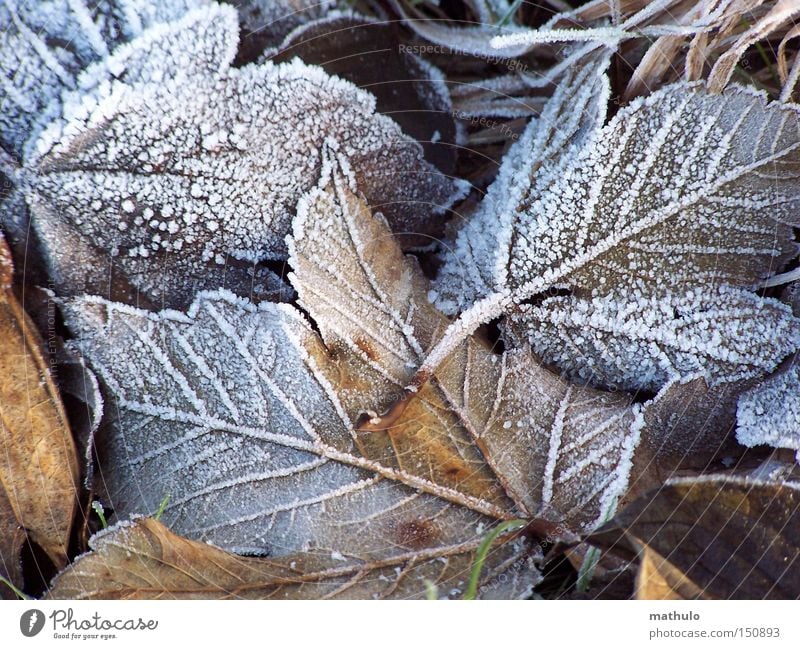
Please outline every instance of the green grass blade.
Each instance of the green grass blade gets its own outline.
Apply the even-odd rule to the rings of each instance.
[[[516,519],[517,520],[506,521],[500,524],[491,531],[483,540],[477,550],[466,590],[462,599],[467,600],[473,600],[476,598],[480,574],[491,547],[498,536],[507,531],[517,530],[527,524],[527,521]]]

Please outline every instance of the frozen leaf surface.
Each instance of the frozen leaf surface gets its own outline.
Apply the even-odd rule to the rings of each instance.
[[[775,369],[782,360],[800,346],[800,321],[793,316],[788,306],[776,300],[763,299],[747,291],[722,286],[715,289],[697,289],[678,294],[646,296],[616,293],[584,300],[575,296],[547,298],[539,306],[523,305],[510,318],[511,325],[527,331],[527,340],[538,355],[568,372],[574,380],[630,390],[657,390],[670,379],[705,372],[711,386],[763,376]]]
[[[764,444],[779,448],[789,448],[800,452],[800,365],[795,357],[792,363],[747,392],[740,397],[737,412],[737,440],[747,447]]]
[[[165,598],[188,599],[418,599],[424,597],[426,581],[436,584],[438,592],[448,598],[459,598],[470,571],[477,543],[472,543],[440,548],[428,553],[407,552],[379,561],[321,552],[312,552],[271,559],[249,558],[227,553],[211,545],[179,537],[154,519],[139,519],[131,523],[123,523],[94,536],[90,542],[93,552],[84,555],[55,579],[47,597],[55,599],[146,599]],[[532,553],[524,540],[502,545],[489,569],[483,572],[478,594],[481,599],[528,597],[541,578],[534,563],[539,557]]]
[[[73,94],[59,119],[37,141],[37,154],[28,161],[26,194],[40,237],[47,242],[54,276],[71,273],[69,259],[109,256],[133,285],[153,301],[184,307],[189,303],[181,296],[227,283],[214,279],[222,275],[232,286],[259,282],[252,275],[260,261],[285,257],[285,237],[298,199],[317,182],[322,144],[340,149],[354,169],[360,189],[384,211],[394,228],[405,233],[424,230],[431,216],[443,212],[464,189],[425,162],[419,145],[405,136],[391,119],[375,114],[375,99],[353,86],[299,62],[230,68],[237,36],[232,10],[217,7],[196,12],[174,24],[154,28],[81,77],[89,91]],[[66,277],[61,290],[68,293],[84,292],[79,278]],[[265,292],[275,291],[277,282],[267,277]],[[59,244],[67,237],[80,240],[66,248]],[[183,65],[189,51],[193,63]]]
[[[697,286],[726,284],[751,288],[774,273],[797,253],[791,227],[798,223],[800,159],[800,114],[793,105],[767,101],[766,96],[741,87],[732,87],[720,95],[709,94],[698,84],[678,83],[623,108],[564,163],[563,172],[524,204],[513,191],[505,208],[508,213],[521,212],[500,225],[499,248],[492,258],[491,290],[465,310],[423,362],[409,389],[422,385],[466,335],[523,302],[553,288],[569,289],[594,296],[606,295],[616,289],[650,295],[662,292],[681,292]],[[469,291],[449,298],[456,305],[471,301]],[[456,251],[458,258],[468,259],[466,239]]]
[[[537,366],[529,352],[497,356],[478,341],[469,341],[388,432],[353,428],[365,395],[385,403],[412,372],[415,363],[447,321],[427,301],[427,287],[412,260],[403,257],[382,218],[372,216],[354,191],[355,180],[326,157],[321,184],[303,200],[291,243],[295,287],[323,336],[322,341],[294,308],[266,303],[257,306],[222,292],[201,294],[187,314],[166,311],[154,314],[94,298],[71,299],[65,306],[78,343],[105,385],[109,416],[98,444],[109,500],[119,517],[151,512],[170,494],[163,520],[178,533],[235,550],[284,555],[315,548],[347,555],[357,538],[361,558],[383,560],[396,554],[472,542],[495,521],[523,516],[541,518],[544,526],[559,522],[577,530],[592,527],[625,488],[641,421],[625,396],[573,388]]]
[[[607,59],[600,63],[579,68],[559,85],[539,118],[532,120],[521,137],[504,158],[497,179],[490,187],[478,210],[459,230],[454,245],[448,251],[435,285],[435,300],[438,307],[449,314],[456,314],[479,298],[504,288],[504,283],[496,281],[498,276],[505,277],[501,269],[508,262],[506,252],[524,221],[530,219],[530,205],[546,192],[567,170],[590,139],[596,136],[605,119],[609,94],[608,81],[605,74]]]
[[[592,524],[625,487],[631,454],[638,440],[638,421],[626,398],[570,386],[539,366],[526,349],[498,356],[476,340],[468,340],[436,374],[436,385],[425,386],[390,430],[370,429],[369,422],[362,422],[357,434],[368,443],[413,454],[421,447],[419,433],[410,437],[406,431],[427,426],[429,436],[441,436],[441,448],[458,448],[458,454],[468,459],[477,447],[521,512],[567,521],[576,528]],[[413,260],[403,258],[378,220],[372,218],[341,175],[334,173],[330,184],[325,183],[304,200],[295,223],[290,260],[296,274],[291,279],[300,296],[300,302],[316,322],[329,350],[346,349],[360,361],[350,370],[359,380],[357,393],[348,391],[341,396],[353,421],[366,403],[377,403],[381,409],[392,407],[392,400],[449,322],[429,302],[431,295]],[[466,476],[450,469],[459,482]],[[437,446],[423,452],[429,455]]]
[[[721,95],[711,95],[696,84],[675,84],[626,107],[566,160],[562,173],[523,202],[513,193],[505,207],[510,211],[521,210],[503,239],[505,244],[495,258],[493,284],[495,290],[506,289],[519,300],[552,286],[567,286],[605,294],[613,287],[685,288],[688,283],[708,282],[750,286],[779,269],[795,252],[791,239],[791,224],[797,222],[800,131],[798,111],[789,104],[767,103],[765,97],[736,86]]]
[[[102,0],[98,3],[81,0],[4,0],[0,5],[0,69],[3,73],[0,85],[0,144],[10,153],[21,156],[24,144],[51,117],[57,114],[61,91],[75,88],[77,75],[89,65],[104,58],[119,44],[133,39],[150,26],[179,18],[192,8],[208,4],[205,0],[165,0],[154,3],[147,0]]]

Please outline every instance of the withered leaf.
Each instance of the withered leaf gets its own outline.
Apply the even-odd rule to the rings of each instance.
[[[559,85],[538,119],[533,119],[520,138],[505,156],[495,181],[489,188],[478,209],[459,229],[453,246],[449,249],[435,283],[435,301],[438,307],[448,314],[457,314],[482,297],[503,289],[503,284],[497,282],[498,264],[504,263],[504,250],[509,246],[520,221],[528,219],[531,205],[561,177],[604,122],[610,90],[605,70],[609,61],[605,59],[597,64],[580,67]]]
[[[635,586],[635,597],[640,600],[667,600],[706,599],[701,588],[689,579],[685,574],[656,552],[651,547],[645,547],[641,550],[640,559],[640,564]]]
[[[679,470],[706,471],[715,460],[735,456],[743,450],[734,439],[737,402],[741,393],[754,384],[755,380],[722,384],[711,388],[702,375],[690,375],[669,381],[656,395],[643,406],[642,412],[646,433],[637,449],[633,472],[641,483],[637,488],[639,495],[658,486]]]
[[[722,285],[671,294],[642,295],[615,291],[604,296],[582,299],[574,296],[546,298],[540,305],[523,305],[509,317],[510,325],[521,330],[535,352],[547,362],[558,365],[575,381],[630,390],[657,390],[671,379],[697,374],[706,375],[710,386],[762,377],[775,369],[782,360],[800,346],[800,322],[786,305],[774,299],[764,299],[750,292]]]
[[[214,5],[193,12],[174,24],[156,26],[82,75],[77,84],[86,90],[74,94],[40,137],[23,173],[26,200],[33,213],[32,221],[49,253],[51,270],[64,294],[78,294],[94,287],[73,270],[77,263],[119,267],[125,278],[155,304],[186,307],[197,290],[228,286],[246,295],[261,287],[260,299],[280,290],[280,280],[258,264],[285,256],[285,239],[297,200],[317,182],[322,143],[339,147],[354,169],[361,190],[381,208],[397,231],[423,232],[431,217],[444,212],[466,187],[444,176],[424,161],[419,144],[405,136],[391,119],[376,114],[374,98],[350,84],[299,62],[230,68],[238,37],[234,10]],[[181,64],[189,54],[193,65]]]
[[[444,436],[445,445],[457,449],[460,456],[470,457],[478,447],[520,512],[563,520],[576,529],[596,523],[624,487],[630,455],[638,440],[637,416],[626,395],[615,395],[571,386],[540,366],[526,348],[499,356],[475,339],[465,341],[437,371],[435,386],[425,386],[389,430],[363,430],[356,434],[373,444],[414,457],[421,447],[418,439],[405,440],[407,431],[420,427]],[[295,271],[290,277],[303,307],[313,317],[329,350],[345,349],[350,353],[339,355],[333,381],[349,388],[340,394],[350,419],[355,422],[365,403],[376,403],[381,410],[387,408],[449,322],[430,303],[431,294],[413,259],[404,259],[380,222],[372,218],[342,175],[334,173],[329,186],[313,191],[300,205],[290,244],[290,262]],[[454,473],[463,489],[463,475]]]
[[[3,540],[0,559],[13,579],[25,534],[44,551],[58,568],[67,563],[67,545],[77,502],[78,467],[75,448],[64,411],[41,348],[41,340],[11,291],[10,284],[12,269],[8,250],[0,236],[0,446],[3,450],[0,460],[0,479]]]
[[[657,491],[636,501],[590,537],[589,541],[605,548],[627,549],[635,553],[645,552],[647,557],[647,580],[642,579],[642,594],[664,593],[653,581],[660,580],[682,597],[698,597],[720,599],[795,599],[800,591],[800,552],[796,543],[800,530],[800,488],[794,483],[770,483],[742,478],[709,475],[670,481]]]
[[[612,510],[625,485],[641,422],[626,397],[570,386],[536,365],[530,353],[495,354],[477,340],[469,341],[388,432],[353,429],[364,394],[383,400],[414,371],[414,364],[448,322],[427,300],[427,287],[413,260],[403,257],[384,220],[371,215],[355,191],[355,179],[346,173],[346,160],[329,153],[319,186],[301,202],[290,245],[295,284],[303,304],[322,334],[322,341],[295,308],[264,303],[257,306],[224,292],[202,293],[187,314],[167,311],[154,314],[90,297],[72,299],[64,306],[79,346],[105,385],[109,415],[98,445],[108,502],[121,518],[155,511],[165,495],[171,496],[162,518],[177,533],[240,552],[281,556],[312,550],[386,561],[404,552],[436,553],[438,549],[476,541],[496,520],[533,516],[542,527],[591,528]]]
[[[500,222],[499,247],[485,248],[481,237],[476,238],[479,254],[489,255],[490,289],[463,312],[422,364],[411,386],[422,384],[463,338],[480,325],[551,289],[568,289],[582,296],[607,296],[615,290],[625,293],[635,291],[642,295],[681,294],[698,287],[723,284],[752,289],[796,255],[791,226],[798,223],[800,160],[800,114],[794,105],[767,101],[766,96],[744,87],[731,87],[720,95],[709,94],[700,84],[678,83],[664,88],[645,99],[632,102],[586,139],[584,145],[544,172],[546,183],[529,179],[530,165],[522,165],[516,183],[534,187],[535,195],[507,191],[506,212],[515,216]],[[453,250],[450,266],[475,257],[468,237]],[[450,298],[456,305],[469,304],[473,299],[467,293]]]
[[[437,583],[442,596],[457,598],[462,592],[474,558],[476,542],[438,549],[435,553],[404,552],[385,560],[369,560],[358,556],[311,552],[271,559],[244,557],[226,552],[211,545],[179,537],[155,520],[146,518],[119,524],[94,536],[90,541],[93,552],[80,557],[55,579],[47,595],[51,599],[405,599],[425,597],[425,581]],[[523,598],[530,595],[532,587],[538,582],[537,571],[524,538],[501,545],[493,559],[493,567],[482,574],[479,595],[482,599],[501,597]]]

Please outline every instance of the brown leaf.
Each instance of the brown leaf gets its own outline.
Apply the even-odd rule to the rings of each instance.
[[[685,598],[748,599],[794,599],[800,592],[800,554],[796,542],[800,532],[800,488],[794,483],[769,483],[747,479],[712,475],[669,482],[666,486],[629,506],[589,538],[589,542],[619,553],[627,551],[638,554],[642,560],[644,573],[639,578],[639,592],[642,597],[671,595],[671,591]]]
[[[649,547],[644,547],[641,553],[641,559],[635,587],[636,598],[642,600],[669,600],[706,599],[701,589],[676,567]]]
[[[440,594],[455,597],[460,596],[471,569],[477,542],[456,545],[433,553],[409,551],[382,561],[372,561],[335,554],[314,552],[286,556],[276,559],[249,558],[231,554],[209,544],[188,540],[176,535],[156,520],[145,518],[122,524],[93,536],[90,544],[94,551],[79,558],[55,579],[47,599],[404,599],[425,597],[426,581],[436,583]],[[493,552],[497,570],[483,572],[479,592],[482,598],[492,598],[498,585],[503,584],[505,593],[520,596],[530,592],[531,582],[525,574],[532,559],[520,558],[512,549],[514,544],[506,543]]]
[[[34,328],[9,288],[12,270],[8,249],[0,238],[0,421],[0,444],[4,450],[0,458],[0,484],[3,490],[0,521],[3,531],[2,560],[10,574],[18,561],[24,535],[18,530],[26,530],[30,539],[44,550],[58,568],[67,562],[67,547],[75,508],[78,468],[75,448],[63,408],[40,348],[41,342]]]
[[[440,71],[413,53],[411,48],[404,50],[398,25],[356,15],[341,15],[314,22],[289,34],[275,53],[267,53],[272,62],[288,62],[296,56],[308,64],[321,66],[328,74],[346,79],[375,96],[377,112],[392,118],[407,134],[419,141],[423,147],[426,159],[447,175],[454,174],[456,162],[456,128],[447,85]]]
[[[633,474],[642,476],[647,488],[636,488],[640,496],[644,491],[657,487],[678,470],[705,470],[716,459],[736,451],[737,447],[733,436],[736,420],[736,408],[739,395],[755,382],[751,380],[709,387],[703,376],[690,376],[671,381],[650,401],[643,407],[646,434],[637,450]]]
[[[428,302],[428,286],[413,258],[404,257],[382,217],[371,214],[335,154],[324,166],[326,175],[300,204],[289,244],[294,284],[317,332],[299,311],[286,305],[252,304],[224,292],[202,293],[187,313],[150,313],[95,298],[72,299],[65,304],[67,320],[78,336],[77,343],[103,383],[109,407],[98,447],[108,501],[120,518],[154,511],[167,493],[171,496],[162,518],[176,533],[243,553],[288,557],[302,551],[335,553],[374,562],[399,561],[399,557],[445,555],[455,546],[473,546],[497,521],[527,517],[538,532],[562,534],[594,527],[611,512],[624,489],[641,422],[627,397],[571,386],[538,365],[529,351],[495,354],[479,338],[466,341],[387,431],[353,426],[365,401],[387,406],[449,321]],[[504,555],[495,554],[487,565],[496,570]],[[498,596],[515,596],[509,589],[497,589]]]

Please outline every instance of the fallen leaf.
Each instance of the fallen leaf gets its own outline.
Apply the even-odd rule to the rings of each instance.
[[[19,554],[26,535],[44,551],[58,568],[67,563],[67,548],[77,501],[78,468],[75,448],[57,390],[50,375],[48,364],[43,356],[39,337],[11,291],[10,285],[12,269],[8,250],[0,237],[0,378],[0,444],[4,451],[0,461],[0,475],[3,539],[1,560],[11,579],[19,578]]]
[[[154,519],[138,519],[132,522],[121,523],[96,535],[89,541],[93,551],[80,557],[57,577],[47,595],[47,599],[419,599],[425,596],[426,582],[435,582],[442,596],[456,599],[461,595],[470,572],[478,542],[438,549],[435,553],[413,552],[400,553],[386,560],[369,560],[358,556],[333,553],[311,552],[271,559],[251,558],[228,553],[211,545],[179,537]],[[493,552],[493,568],[483,572],[478,594],[481,599],[528,597],[540,578],[525,540],[518,539]]]
[[[770,483],[742,478],[709,475],[669,481],[665,486],[632,504],[588,538],[589,542],[618,553],[627,550],[646,558],[645,573],[639,580],[639,593],[644,597],[669,595],[671,591],[681,596],[720,599],[795,599],[800,591],[800,552],[796,544],[800,529],[800,489],[795,483]]]
[[[672,600],[707,599],[704,595],[702,589],[668,561],[648,547],[644,547],[641,553],[640,564],[635,586],[635,598],[641,600]]]
[[[365,397],[387,400],[414,370],[414,363],[448,322],[428,301],[428,288],[413,259],[402,256],[383,218],[370,215],[342,158],[329,154],[319,186],[301,201],[290,245],[294,284],[322,339],[294,307],[265,303],[254,305],[223,292],[201,294],[187,314],[168,311],[155,314],[91,297],[68,300],[64,309],[79,346],[105,386],[108,418],[97,442],[108,504],[120,519],[154,511],[169,493],[162,519],[174,532],[235,551],[280,557],[306,551],[334,552],[384,562],[400,555],[434,556],[453,546],[476,543],[497,521],[528,517],[538,534],[590,529],[611,513],[625,486],[641,422],[627,397],[570,386],[537,365],[530,353],[495,354],[477,339],[469,341],[409,408],[391,431],[356,430],[353,425]],[[490,554],[490,569],[500,557]]]
[[[509,326],[520,330],[535,352],[546,362],[556,365],[577,382],[622,389],[656,391],[670,380],[696,374],[703,374],[711,387],[765,376],[776,368],[781,361],[800,346],[800,320],[794,317],[789,306],[773,299],[764,299],[751,292],[722,285],[678,293],[646,296],[616,292],[586,300],[574,296],[546,298],[538,305],[523,305],[509,316]]]
[[[276,50],[265,53],[266,58],[274,62],[287,62],[297,56],[307,64],[321,66],[328,74],[345,79],[376,96],[376,111],[393,119],[405,133],[421,143],[427,161],[448,176],[455,172],[459,144],[448,84],[442,72],[422,58],[411,53],[413,49],[403,44],[401,31],[398,25],[356,14],[335,15],[304,25],[290,33]]]
[[[737,445],[733,435],[736,423],[736,407],[740,394],[754,384],[755,380],[730,383],[710,387],[702,375],[688,375],[668,382],[654,397],[643,405],[642,412],[646,434],[638,448],[634,461],[635,489],[638,496],[659,486],[678,471],[705,471],[725,457],[737,457],[744,449]]]
[[[457,305],[469,304],[428,355],[409,385],[409,392],[422,385],[460,342],[480,325],[515,310],[520,304],[546,295],[548,290],[568,290],[581,296],[602,297],[617,291],[639,295],[686,294],[689,290],[722,284],[752,289],[796,255],[792,224],[797,224],[800,133],[800,115],[794,105],[767,101],[766,96],[744,87],[731,87],[721,95],[710,94],[699,84],[677,83],[622,108],[605,127],[597,127],[578,150],[567,149],[555,163],[544,159],[536,180],[530,178],[531,164],[509,169],[514,178],[495,181],[499,191],[510,183],[540,191],[502,192],[494,200],[502,202],[509,217],[488,227],[499,227],[498,246],[486,247],[482,236],[462,239],[445,261],[456,268],[477,256],[489,256],[480,266],[490,269],[489,290],[474,301],[465,293],[450,300]],[[520,159],[520,152],[509,154],[510,166]],[[524,138],[516,145],[531,147],[531,138]]]
[[[298,199],[315,184],[319,173],[321,145],[338,146],[351,163],[361,189],[380,207],[396,230],[413,233],[423,231],[430,216],[442,213],[465,190],[462,184],[444,177],[424,161],[419,145],[402,134],[396,123],[375,113],[375,99],[350,84],[299,62],[230,68],[238,37],[234,10],[217,6],[196,10],[174,25],[158,25],[111,55],[105,65],[89,68],[77,82],[86,90],[73,95],[36,143],[36,153],[25,160],[24,187],[34,226],[47,247],[51,270],[63,294],[79,294],[89,289],[83,268],[95,261],[97,251],[117,265],[133,286],[156,304],[185,308],[197,290],[229,285],[248,296],[262,284],[260,297],[280,291],[281,281],[267,270],[264,278],[252,275],[263,261],[285,258],[285,238]],[[182,64],[188,51],[197,58],[191,67]],[[163,70],[180,70],[170,78]]]
[[[558,85],[539,118],[531,121],[520,138],[511,148],[504,158],[495,182],[490,186],[477,211],[461,225],[453,245],[444,256],[444,263],[436,279],[434,299],[437,306],[450,315],[457,314],[481,298],[503,289],[503,285],[497,281],[498,266],[503,260],[501,251],[511,245],[519,220],[527,218],[534,201],[548,190],[567,170],[570,164],[605,121],[610,89],[605,72],[609,59],[605,59],[597,64],[579,68]]]

